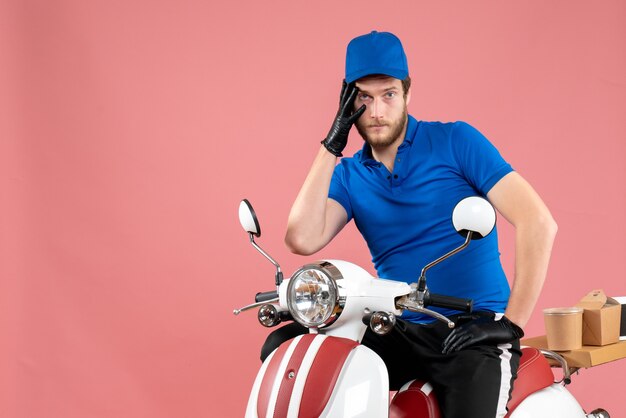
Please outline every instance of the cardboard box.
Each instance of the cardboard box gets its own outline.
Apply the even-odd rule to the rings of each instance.
[[[602,346],[618,342],[620,335],[621,304],[612,298],[607,298],[602,290],[594,290],[582,298],[576,306],[584,308],[583,319],[583,345]]]
[[[617,343],[603,346],[583,346],[579,349],[568,351],[559,351],[558,354],[565,358],[569,367],[588,368],[619,359],[626,358],[626,341],[621,341]],[[522,345],[530,346],[541,349],[547,349],[547,338],[544,336],[529,338],[521,340]]]
[[[617,301],[617,302],[621,304],[621,311],[620,332],[620,340],[626,340],[626,296],[622,296],[624,297],[614,297],[613,299]]]

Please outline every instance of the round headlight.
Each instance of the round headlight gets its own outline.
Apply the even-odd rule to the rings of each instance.
[[[342,308],[339,298],[339,294],[336,280],[341,278],[339,271],[331,264],[327,262],[312,264],[305,266],[296,272],[289,281],[287,292],[287,303],[289,311],[295,320],[306,327],[317,328],[328,326],[336,320]]]

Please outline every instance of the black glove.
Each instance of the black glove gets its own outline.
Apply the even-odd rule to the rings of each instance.
[[[353,112],[354,103],[358,90],[353,82],[349,84],[344,80],[343,82],[338,111],[327,137],[321,142],[329,152],[338,157],[342,156],[342,152],[347,144],[348,136],[350,130],[352,126],[365,110],[366,106],[362,105],[359,109]]]
[[[511,342],[524,336],[523,330],[504,316],[500,320],[496,321],[491,317],[480,317],[453,330],[444,341],[442,353],[447,354],[457,351],[469,346],[477,344],[489,344],[496,345]]]

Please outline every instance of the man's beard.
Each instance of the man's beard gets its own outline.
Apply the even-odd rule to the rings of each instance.
[[[398,140],[406,125],[407,121],[407,109],[406,105],[400,118],[394,121],[377,121],[367,120],[363,117],[359,118],[355,124],[359,133],[366,142],[373,148],[383,148],[389,146]],[[367,128],[373,126],[385,126],[389,127],[387,135],[380,134],[382,133],[368,132]]]

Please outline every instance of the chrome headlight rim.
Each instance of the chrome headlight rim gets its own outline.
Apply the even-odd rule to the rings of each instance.
[[[304,266],[299,269],[292,275],[287,288],[287,306],[294,320],[307,328],[322,328],[327,327],[334,323],[340,316],[345,306],[345,298],[341,297],[339,291],[340,287],[339,285],[344,278],[337,267],[328,261],[321,261],[319,262],[311,263]],[[320,272],[328,279],[329,289],[332,295],[333,308],[319,321],[311,321],[303,315],[296,305],[295,291],[294,287],[297,281],[298,276],[306,272],[312,270]]]

